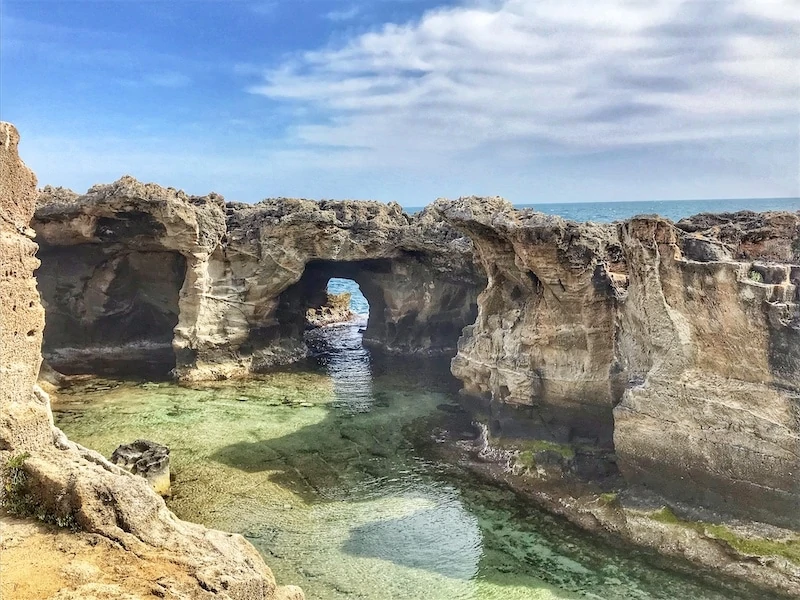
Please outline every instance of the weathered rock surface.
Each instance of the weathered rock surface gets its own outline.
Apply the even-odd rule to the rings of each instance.
[[[44,260],[38,276],[43,299],[48,310],[44,352],[55,369],[66,373],[122,370],[133,365],[138,371],[167,372],[176,366],[172,343],[181,315],[187,327],[197,320],[197,296],[204,292],[210,255],[219,245],[225,233],[223,202],[220,196],[191,197],[178,190],[140,183],[130,177],[124,177],[113,184],[94,187],[80,197],[68,190],[46,187],[40,194],[34,225],[41,248],[38,256]]]
[[[273,199],[254,205],[224,204],[219,196],[194,197],[126,177],[113,184],[93,187],[83,197],[59,188],[43,189],[33,225],[42,243],[41,288],[49,316],[45,339],[45,355],[57,370],[93,372],[129,362],[139,372],[147,359],[166,372],[174,366],[184,379],[226,377],[289,362],[307,354],[302,339],[308,309],[324,305],[329,277],[351,278],[359,284],[371,306],[365,340],[393,352],[453,352],[461,329],[474,319],[475,299],[484,282],[472,259],[472,244],[443,222],[432,208],[410,217],[398,205],[369,202]]]
[[[462,336],[452,370],[470,392],[490,395],[495,401],[531,407],[541,425],[536,436],[558,443],[607,445],[612,438],[619,469],[629,484],[645,484],[668,498],[685,500],[752,519],[800,529],[800,218],[800,213],[701,215],[675,225],[658,217],[638,217],[616,225],[578,224],[524,210],[516,210],[499,198],[467,198],[439,206],[446,220],[471,238],[488,275],[488,287],[479,297],[478,319]]]
[[[297,596],[297,589],[278,589],[271,573],[253,547],[240,536],[206,529],[177,519],[145,480],[115,466],[99,455],[70,442],[53,424],[47,395],[35,386],[41,360],[40,347],[45,315],[39,301],[33,271],[38,266],[32,234],[27,224],[33,213],[36,196],[35,177],[17,155],[18,133],[12,125],[0,123],[0,167],[2,171],[0,194],[0,402],[0,460],[4,473],[14,464],[17,476],[10,490],[3,486],[0,499],[7,506],[26,509],[46,520],[77,527],[87,534],[96,534],[146,562],[175,566],[182,576],[164,576],[163,598],[197,598],[266,599]],[[109,585],[102,597],[130,597],[122,582],[116,591]],[[61,597],[91,597],[76,591],[70,596],[67,589]],[[4,574],[3,586],[12,584]],[[76,231],[68,235],[84,235]]]
[[[800,257],[784,254],[800,237],[800,215],[784,214],[768,218],[794,221],[793,238],[730,248],[736,259],[714,258],[696,252],[697,238],[660,219],[633,219],[619,226],[631,281],[620,315],[618,338],[619,353],[631,383],[614,412],[616,450],[621,471],[629,482],[640,482],[676,497],[769,522],[800,529],[800,307],[797,284],[792,282],[789,275],[800,267]],[[794,260],[794,264],[771,262],[773,256]]]
[[[143,477],[148,481],[156,493],[163,497],[171,496],[169,448],[151,441],[139,439],[129,444],[120,445],[111,455],[111,463],[121,467],[135,475]]]
[[[344,293],[336,294],[327,293],[327,298],[324,304],[318,307],[312,307],[307,310],[306,315],[306,321],[309,326],[314,327],[322,327],[328,325],[351,322],[358,317],[350,308],[351,294],[344,291]]]

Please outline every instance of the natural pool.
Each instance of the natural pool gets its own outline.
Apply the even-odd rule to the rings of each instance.
[[[171,447],[174,493],[168,504],[181,518],[244,534],[261,551],[280,582],[301,585],[310,599],[520,600],[574,598],[739,600],[745,599],[688,577],[656,568],[635,552],[613,548],[540,511],[510,491],[484,483],[457,468],[426,456],[417,442],[431,433],[424,423],[458,400],[444,366],[434,361],[413,361],[374,357],[362,347],[357,325],[324,329],[312,341],[318,356],[306,365],[244,382],[222,382],[190,388],[167,383],[87,381],[71,388],[54,407],[56,422],[71,438],[108,456],[119,444],[143,437]]]

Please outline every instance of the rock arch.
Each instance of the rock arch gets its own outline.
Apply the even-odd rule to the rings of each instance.
[[[234,376],[291,362],[307,354],[302,338],[303,317],[311,299],[322,292],[330,276],[357,280],[372,307],[365,340],[390,352],[454,355],[461,330],[475,320],[477,295],[486,283],[472,256],[472,243],[444,223],[434,206],[410,217],[396,203],[272,199],[253,205],[226,203],[217,195],[198,197],[126,177],[112,184],[92,187],[83,197],[61,188],[45,188],[41,193],[34,225],[43,247],[42,289],[49,321],[44,354],[64,370],[90,370],[116,353],[114,368],[144,369],[141,348],[165,350],[161,355],[146,353],[163,371],[174,368],[183,379],[204,379]],[[126,289],[125,302],[115,292]]]

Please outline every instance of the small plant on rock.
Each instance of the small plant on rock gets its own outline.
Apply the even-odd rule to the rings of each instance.
[[[30,456],[27,452],[10,457],[7,461],[2,476],[2,483],[3,493],[0,499],[0,506],[4,507],[10,514],[20,517],[33,517],[43,522],[69,529],[74,531],[78,529],[78,524],[73,514],[57,514],[48,510],[43,506],[37,503],[26,488],[28,481],[28,476],[23,465]]]
[[[11,456],[7,461],[3,475],[3,495],[1,505],[8,510],[9,513],[16,516],[29,516],[33,510],[30,502],[27,498],[24,490],[27,479],[27,475],[24,469],[24,463],[30,456],[29,452]]]

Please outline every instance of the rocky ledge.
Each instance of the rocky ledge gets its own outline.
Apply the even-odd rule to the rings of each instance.
[[[56,552],[52,540],[43,545],[40,540],[54,534],[31,526],[31,518],[81,533],[66,535],[65,542],[104,557],[100,564],[136,563],[139,573],[162,573],[149,592],[169,599],[223,598],[247,600],[302,599],[302,591],[293,587],[280,588],[257,552],[244,538],[178,520],[145,480],[117,467],[98,454],[70,442],[53,424],[48,396],[36,385],[45,315],[32,272],[39,266],[30,223],[37,195],[35,177],[17,155],[19,135],[12,125],[0,122],[0,169],[3,175],[0,190],[0,460],[3,482],[0,499],[4,515],[2,544],[3,595],[16,596],[29,585],[32,574],[21,569],[19,544],[42,557]],[[141,582],[134,578],[101,585],[99,576],[78,577],[60,584],[59,598],[139,598]],[[40,582],[57,573],[46,574],[40,567],[33,578]],[[7,513],[28,517],[27,522],[7,518]],[[16,537],[22,531],[24,540]]]

